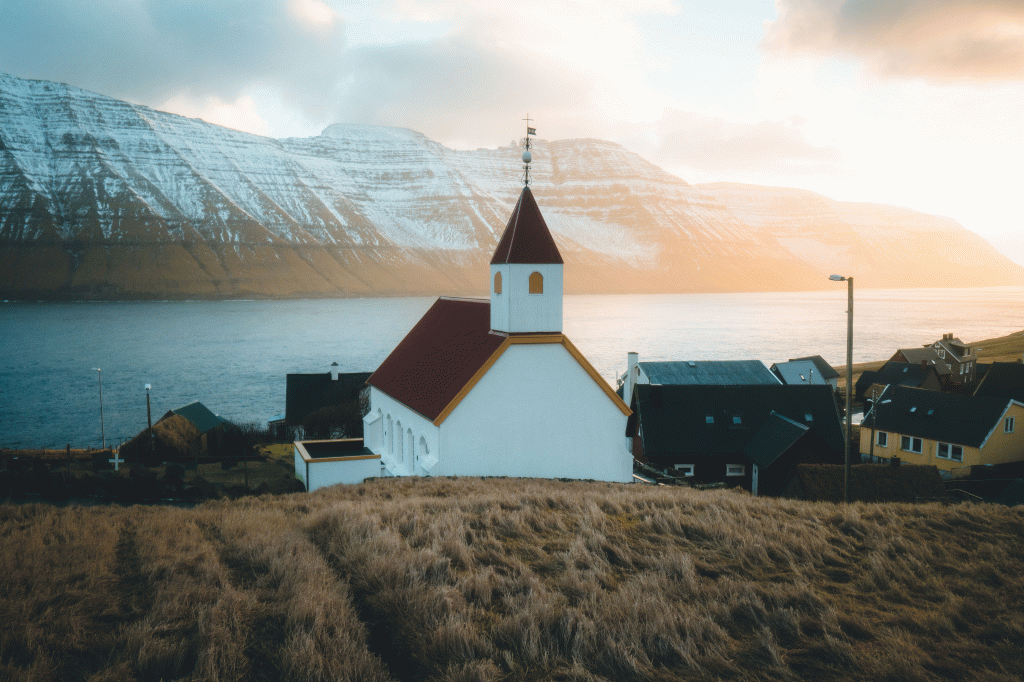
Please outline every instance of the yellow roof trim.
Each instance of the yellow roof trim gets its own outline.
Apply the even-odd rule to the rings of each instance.
[[[563,333],[543,333],[541,334],[515,335],[507,337],[488,359],[450,402],[432,423],[437,427],[444,421],[507,349],[512,344],[561,344],[607,395],[621,412],[627,416],[631,415],[631,410],[607,383],[583,355]]]
[[[600,375],[597,371],[567,337],[562,335],[562,344],[570,353],[590,376],[596,382],[615,404],[622,413],[628,417],[632,414],[631,410],[617,394]]]

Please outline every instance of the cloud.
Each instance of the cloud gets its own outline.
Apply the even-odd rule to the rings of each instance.
[[[0,15],[0,69],[21,77],[56,80],[118,98],[152,105],[179,97],[235,102],[255,88],[269,88],[280,92],[313,114],[323,110],[322,85],[344,66],[344,22],[319,0],[226,0],[215,2],[194,2],[190,0],[35,0],[7,3]]]
[[[778,19],[766,25],[765,47],[771,52],[787,54],[815,54],[827,56],[843,53],[861,59],[871,71],[887,77],[920,78],[939,82],[988,80],[1024,81],[1024,2],[1012,0],[777,0]]]
[[[0,12],[0,69],[21,77],[60,81],[110,96],[271,135],[306,134],[336,121],[408,126],[455,147],[494,145],[496,127],[530,113],[548,138],[610,135],[615,123],[643,108],[656,111],[639,82],[641,42],[634,23],[638,14],[646,18],[676,11],[668,0],[590,2],[574,0],[552,4],[534,0],[518,5],[450,0],[397,0],[376,6],[332,0],[39,0],[13,3]],[[352,17],[352,32],[363,39],[357,46],[347,46],[345,13]],[[496,140],[501,143],[520,133],[516,124]],[[302,124],[282,112],[290,107],[302,112]]]
[[[844,157],[835,147],[815,145],[807,141],[806,122],[797,116],[783,121],[738,122],[697,113],[668,109],[653,129],[655,142],[645,155],[666,168],[685,167],[696,170],[727,173],[736,172],[785,176],[825,174],[834,175],[841,172]]]
[[[336,111],[338,120],[408,127],[413,120],[419,133],[461,148],[485,145],[494,139],[495,127],[506,127],[510,136],[522,134],[521,120],[529,111],[544,138],[579,137],[580,131],[590,129],[601,116],[601,78],[571,64],[547,62],[542,70],[519,50],[462,37],[455,37],[426,43],[355,49],[351,54],[347,85],[349,92]]]

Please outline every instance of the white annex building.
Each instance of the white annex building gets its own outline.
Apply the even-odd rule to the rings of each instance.
[[[626,482],[632,481],[632,457],[626,448],[625,427],[630,410],[562,332],[563,261],[528,185],[523,190],[490,264],[491,300],[440,297],[369,379],[371,409],[364,419],[365,446],[379,456],[388,475],[473,476],[501,476],[586,479]]]

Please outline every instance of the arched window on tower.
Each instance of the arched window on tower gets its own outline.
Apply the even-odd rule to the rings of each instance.
[[[502,294],[502,277],[501,272],[496,272],[494,278],[494,293],[498,294]]]
[[[529,294],[543,294],[543,277],[541,273],[534,271],[529,277]]]

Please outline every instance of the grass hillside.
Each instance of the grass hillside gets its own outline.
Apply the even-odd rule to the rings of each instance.
[[[209,503],[195,508],[0,506],[0,680],[444,680],[452,682],[495,680],[1020,680],[1024,675],[1024,510],[980,505],[835,504],[757,499],[737,492],[536,480],[388,479],[294,495]]]

